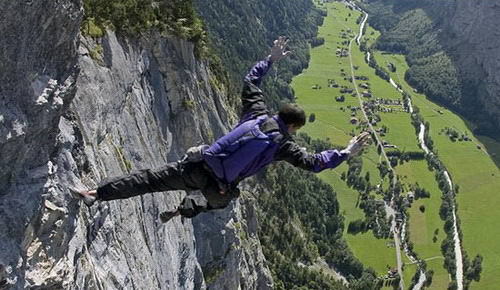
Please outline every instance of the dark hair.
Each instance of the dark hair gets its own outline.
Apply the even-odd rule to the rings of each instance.
[[[290,125],[292,124],[296,126],[301,127],[305,125],[306,121],[306,116],[304,110],[297,105],[298,104],[293,104],[287,103],[282,106],[278,114],[281,120],[283,120],[285,124]]]

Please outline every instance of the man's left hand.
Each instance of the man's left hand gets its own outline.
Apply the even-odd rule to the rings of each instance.
[[[349,154],[349,156],[355,156],[359,154],[363,148],[370,138],[370,134],[368,132],[364,132],[359,135],[351,139],[349,143],[345,149],[340,152],[343,152]]]
[[[289,41],[286,37],[282,36],[280,36],[276,41],[275,39],[274,44],[271,49],[270,60],[273,62],[279,61],[281,59],[288,56],[293,52],[289,51],[286,51],[286,48]]]

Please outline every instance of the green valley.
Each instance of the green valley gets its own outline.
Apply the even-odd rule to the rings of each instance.
[[[397,187],[391,187],[390,174],[381,174],[384,160],[375,144],[362,157],[362,169],[356,174],[367,182],[362,190],[346,180],[352,165],[344,165],[332,171],[323,173],[319,176],[336,190],[341,210],[345,217],[345,238],[356,257],[365,265],[373,268],[380,277],[397,267],[396,252],[392,235],[378,235],[379,226],[365,228],[361,231],[350,231],[351,226],[370,224],[369,208],[374,208],[377,216],[382,211],[383,198],[392,192],[400,193],[393,201],[406,211],[407,246],[426,264],[427,277],[432,276],[432,282],[428,289],[446,289],[455,276],[443,264],[442,244],[446,237],[445,228],[446,224],[440,216],[442,204],[442,192],[435,176],[437,171],[430,170],[418,141],[418,133],[412,123],[412,118],[401,91],[379,76],[381,74],[367,64],[366,55],[354,40],[349,51],[349,43],[359,32],[362,13],[340,2],[327,3],[317,2],[318,7],[329,12],[320,28],[318,38],[324,38],[324,44],[311,48],[311,57],[309,67],[293,79],[292,84],[299,104],[310,114],[314,114],[302,131],[314,138],[323,139],[338,145],[343,145],[354,135],[367,128],[367,121],[373,125],[393,166],[397,181]],[[495,224],[497,217],[495,206],[500,198],[496,193],[500,187],[500,172],[479,139],[474,136],[465,122],[455,113],[430,101],[423,95],[416,93],[405,81],[403,76],[408,69],[404,56],[391,54],[370,49],[371,57],[411,98],[414,108],[418,107],[421,116],[428,126],[429,136],[433,143],[433,151],[449,172],[457,193],[457,213],[461,231],[462,253],[467,253],[464,265],[464,280],[472,280],[472,267],[469,262],[479,253],[483,258],[481,280],[471,284],[471,289],[494,289],[500,281],[494,271],[499,268],[497,237],[500,231]],[[402,250],[403,260],[403,280],[407,290],[418,281],[417,266]],[[361,47],[371,47],[380,33],[367,25]],[[363,101],[363,106],[372,112],[366,120],[362,112],[351,77],[351,58],[356,82]],[[427,192],[428,196],[415,196],[421,192]],[[397,229],[401,231],[404,226],[398,223]]]

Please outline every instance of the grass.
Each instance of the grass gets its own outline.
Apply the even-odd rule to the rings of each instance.
[[[410,240],[414,245],[414,250],[422,260],[435,257],[443,257],[440,248],[442,241],[445,237],[445,233],[443,229],[444,223],[439,216],[439,210],[441,203],[441,192],[436,183],[433,173],[429,171],[425,159],[418,161],[411,161],[397,167],[397,171],[402,177],[402,181],[406,184],[414,184],[418,182],[419,186],[429,191],[431,195],[429,199],[420,199],[415,201],[409,211],[409,224]],[[433,283],[430,289],[446,289],[449,282],[448,274],[447,270],[443,267],[443,259],[439,259],[439,263],[428,263],[428,270],[432,269],[434,272]],[[422,213],[419,209],[421,205],[425,205],[425,211]],[[447,285],[443,288],[435,288],[436,285]],[[433,239],[435,235],[437,239],[434,243]],[[438,234],[434,235],[437,228]]]
[[[396,260],[394,248],[389,246],[391,239],[376,239],[371,232],[362,233],[355,235],[347,234],[347,225],[352,221],[365,218],[362,210],[356,207],[358,193],[354,190],[348,187],[339,177],[340,172],[347,170],[347,166],[343,165],[332,171],[327,171],[320,174],[320,178],[329,183],[336,190],[338,200],[341,206],[342,214],[344,215],[346,228],[344,232],[344,237],[356,257],[367,267],[371,267],[380,275],[386,274],[388,264],[391,268],[396,266]]]
[[[325,38],[325,44],[321,46],[311,49],[311,61],[308,69],[293,79],[292,86],[296,92],[297,102],[309,113],[315,113],[316,121],[304,127],[304,131],[314,138],[327,139],[334,144],[346,144],[351,138],[350,133],[360,131],[355,125],[349,124],[350,114],[349,110],[343,111],[339,108],[347,108],[347,106],[359,106],[357,98],[346,94],[346,102],[336,102],[335,97],[341,95],[339,88],[328,88],[328,79],[333,79],[341,86],[353,87],[351,82],[344,80],[340,70],[344,69],[346,76],[350,76],[350,66],[349,59],[345,57],[340,58],[335,55],[337,48],[342,47],[347,48],[347,44],[342,46],[341,41],[349,40],[340,38],[342,32],[352,31],[351,36],[357,33],[358,27],[355,22],[360,13],[348,9],[341,3],[327,4],[329,14],[319,32],[319,36]],[[396,266],[395,248],[389,246],[391,239],[376,239],[370,231],[363,234],[351,235],[346,232],[345,237],[354,254],[366,266],[371,267],[380,275],[386,274],[388,264],[391,268]],[[357,191],[350,189],[340,178],[340,174],[346,170],[348,165],[344,164],[332,171],[328,171],[320,174],[320,178],[332,185],[336,192],[343,213],[346,219],[346,229],[349,222],[358,219],[365,218],[362,210],[356,207],[358,195]],[[363,161],[363,175],[369,170],[372,184],[377,181],[379,174],[376,165],[380,158],[373,147]],[[316,84],[320,85],[323,89],[311,89]],[[357,111],[357,118],[362,119],[361,112]],[[352,17],[347,16],[350,12]],[[348,17],[348,22],[344,21]]]

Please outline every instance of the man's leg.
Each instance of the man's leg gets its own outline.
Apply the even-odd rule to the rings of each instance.
[[[130,174],[105,180],[97,189],[97,197],[101,200],[111,200],[128,198],[148,193],[175,190],[196,190],[200,188],[198,184],[196,184],[185,178],[193,168],[190,163],[175,162],[170,163],[163,167],[156,169],[146,169],[134,172]]]
[[[105,200],[109,200],[122,199],[153,192],[176,190],[197,190],[203,188],[206,182],[206,178],[201,178],[197,177],[203,168],[198,163],[182,162],[169,163],[165,166],[154,170],[148,169],[137,171],[133,173],[105,180],[97,189],[91,190],[78,190],[70,188],[71,193],[80,198],[90,207],[96,199]]]

